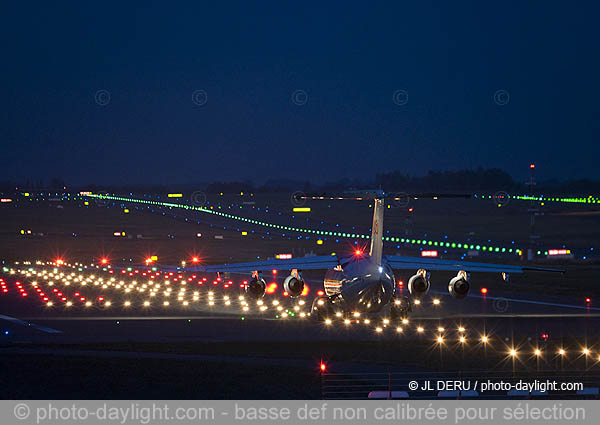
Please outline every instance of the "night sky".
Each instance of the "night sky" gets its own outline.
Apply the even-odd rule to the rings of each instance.
[[[599,7],[591,2],[440,2],[413,1],[370,4],[346,2],[237,3],[205,2],[118,3],[98,2],[12,2],[2,10],[1,141],[0,180],[64,178],[68,184],[107,183],[172,183],[245,180],[261,183],[272,177],[319,182],[346,178],[373,179],[376,172],[402,169],[414,176],[430,171],[485,167],[501,167],[520,181],[528,175],[528,162],[536,161],[539,179],[600,178],[598,169],[600,124]]]

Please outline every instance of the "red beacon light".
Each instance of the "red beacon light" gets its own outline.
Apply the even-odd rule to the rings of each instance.
[[[482,293],[480,294],[486,295],[488,293],[488,289],[486,287],[482,287],[480,291]]]
[[[192,259],[192,263],[197,263],[199,262],[199,258],[197,257],[193,257]]]
[[[319,366],[320,371],[321,373],[325,373],[327,368],[325,363],[323,362],[321,362]]]
[[[585,300],[585,303],[589,305],[590,303],[591,305],[591,298],[587,297]]]
[[[324,296],[324,292],[323,290],[319,290],[318,292],[317,290],[317,295],[320,296]]]
[[[276,275],[277,274],[277,270],[275,269],[273,269],[272,272],[273,275]]]
[[[108,260],[107,258],[103,258],[100,260],[101,264],[105,265],[108,264]]]
[[[356,250],[355,251],[355,255],[358,256],[362,255],[362,250],[358,249]]]

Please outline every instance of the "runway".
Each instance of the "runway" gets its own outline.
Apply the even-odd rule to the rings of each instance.
[[[278,292],[257,301],[245,297],[236,280],[212,282],[199,275],[154,272],[133,270],[121,274],[118,269],[111,275],[95,269],[72,272],[82,267],[65,265],[61,272],[41,267],[15,269],[3,276],[8,293],[0,293],[0,306],[4,314],[0,318],[4,341],[35,343],[78,343],[126,341],[161,342],[186,341],[318,341],[433,340],[441,333],[457,340],[461,336],[456,329],[465,328],[464,335],[471,343],[486,335],[503,341],[520,339],[535,340],[546,334],[550,338],[597,338],[596,330],[600,328],[600,309],[575,298],[522,293],[521,297],[495,290],[493,294],[472,293],[464,300],[456,300],[445,291],[433,290],[418,305],[414,304],[408,323],[392,323],[385,314],[348,319],[333,317],[331,323],[317,323],[308,315],[312,298],[323,282],[315,277],[306,278],[313,295],[293,300]],[[141,284],[137,278],[151,279],[148,284]]]

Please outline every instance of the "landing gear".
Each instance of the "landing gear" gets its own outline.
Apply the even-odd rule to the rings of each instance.
[[[411,304],[409,299],[407,296],[403,296],[394,299],[391,305],[390,310],[390,316],[392,320],[402,320],[407,319],[408,315],[412,310]]]
[[[323,322],[327,319],[332,319],[335,314],[333,304],[329,298],[324,296],[314,298],[311,309],[311,315],[318,321]]]

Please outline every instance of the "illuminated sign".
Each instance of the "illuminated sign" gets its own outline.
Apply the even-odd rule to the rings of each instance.
[[[426,251],[421,251],[421,256],[424,257],[437,257],[438,255],[438,251],[434,250],[430,250]]]
[[[309,207],[294,207],[293,210],[293,212],[310,212],[311,210],[311,208]]]
[[[276,254],[275,258],[278,259],[292,259],[292,254],[286,253],[284,254]]]
[[[93,193],[90,191],[82,191],[78,193],[83,196],[91,195]]]
[[[568,249],[550,249],[552,250],[548,250],[548,255],[552,256],[557,255],[570,255],[571,253],[572,252]]]
[[[5,203],[13,202],[12,201],[12,199],[8,198],[2,198],[1,200],[0,198],[0,202]]]
[[[183,195],[180,193],[171,193],[167,195],[169,196],[167,197],[172,198],[181,198]]]

